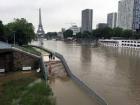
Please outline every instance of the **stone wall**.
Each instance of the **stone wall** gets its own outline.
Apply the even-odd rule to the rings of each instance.
[[[0,69],[5,69],[7,71],[11,70],[12,71],[14,70],[13,66],[14,68],[13,63],[13,53],[8,51],[6,52],[4,52],[0,53]]]
[[[22,67],[32,67],[32,70],[34,70],[38,68],[38,64],[39,58],[35,57],[25,53],[16,51],[2,51],[4,52],[0,52],[0,69],[4,69],[7,71],[5,72],[10,71],[22,70]]]
[[[15,51],[13,52],[14,64],[14,68],[17,69],[22,69],[22,67],[32,67],[32,69],[38,68],[35,66],[39,66],[37,65],[39,60],[39,59],[30,55],[20,52]]]

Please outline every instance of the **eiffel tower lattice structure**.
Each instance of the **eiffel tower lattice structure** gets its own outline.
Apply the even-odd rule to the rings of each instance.
[[[42,47],[43,44],[43,40],[45,35],[45,32],[43,28],[41,14],[41,8],[39,8],[39,23],[37,33],[37,37],[39,41],[39,43]]]

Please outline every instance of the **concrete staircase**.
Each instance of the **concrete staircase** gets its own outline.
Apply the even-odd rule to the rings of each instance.
[[[66,78],[67,76],[67,74],[63,65],[61,62],[62,61],[50,61],[46,64],[48,65],[48,69],[49,77],[54,78]],[[50,66],[51,66],[51,67],[50,68]],[[52,70],[49,70],[50,69]],[[51,71],[51,72],[50,73],[50,71]]]

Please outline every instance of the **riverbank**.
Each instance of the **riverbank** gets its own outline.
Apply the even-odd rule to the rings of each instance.
[[[41,54],[33,48],[29,46],[14,46],[7,44],[3,42],[0,42],[0,52],[0,97],[0,103],[3,105],[45,105],[43,104],[51,105],[55,105],[55,99],[54,99],[52,90],[46,82],[47,82],[44,76],[41,61]]]
[[[42,48],[44,47],[32,46],[38,49],[42,52],[42,57],[44,58],[43,60],[45,64],[48,69],[49,81],[51,87],[52,87],[54,94],[56,97],[56,103],[59,105],[68,105],[72,103],[73,105],[77,105],[79,103],[83,105],[107,105],[106,102],[93,91],[85,84],[73,74],[72,73],[69,68],[65,60],[62,55],[56,52],[51,51],[51,50],[46,49]],[[57,58],[55,59],[48,59],[50,54],[47,53],[51,53]],[[75,98],[75,93],[77,93],[76,97]],[[57,87],[58,88],[53,88],[53,87]],[[45,51],[46,53],[43,52]],[[51,70],[50,68],[51,65]],[[59,93],[62,92],[61,94]],[[63,91],[64,89],[64,93]],[[77,98],[78,96],[78,100]],[[44,51],[41,51],[42,50]],[[65,75],[66,74],[68,75]]]
[[[12,49],[15,51],[21,52],[23,56],[25,54],[26,54],[33,57],[37,57],[39,60],[40,69],[46,81],[48,79],[48,75],[51,82],[52,78],[50,78],[51,76],[55,80],[61,79],[61,81],[59,83],[63,85],[64,86],[60,88],[58,82],[54,85],[57,85],[58,87],[58,89],[56,91],[55,89],[52,91],[60,92],[60,90],[63,94],[62,88],[67,91],[68,94],[65,94],[66,97],[62,97],[61,95],[61,94],[56,94],[56,101],[57,103],[61,103],[64,102],[63,105],[70,104],[65,100],[70,100],[75,103],[72,104],[77,105],[81,99],[83,100],[80,102],[84,104],[82,105],[99,105],[99,103],[105,103],[102,105],[106,105],[106,103],[93,91],[89,88],[88,88],[86,84],[85,84],[73,74],[72,73],[68,68],[67,62],[65,60],[61,54],[47,50],[48,49],[39,48],[44,50],[45,51],[39,51],[40,56],[35,56],[37,55],[30,53],[32,52],[23,51],[23,49],[19,49],[18,47],[13,47]],[[25,99],[27,103],[26,104],[30,103],[30,100],[33,100],[29,98],[24,98],[25,94],[29,92],[30,91],[26,88],[28,90],[23,91],[21,94],[21,96],[17,96],[20,98],[14,99],[12,100],[12,104],[18,104],[21,102],[26,102],[21,100],[24,99]],[[58,70],[58,65],[54,67],[57,69],[52,68],[52,70],[46,70],[50,68],[47,67],[54,65],[56,63],[60,63],[62,68],[59,68]],[[57,57],[57,58],[49,60],[48,59],[48,52]],[[35,83],[36,85],[36,82],[34,82],[29,84],[28,83],[29,88],[34,87],[34,85],[29,85]],[[80,98],[77,100],[75,100],[74,94],[76,93],[77,91],[77,96],[75,96]],[[22,62],[23,63],[21,59],[18,60],[21,62],[21,63],[20,67],[24,67],[23,66]],[[24,57],[20,55],[18,58],[24,58]],[[47,56],[47,61],[45,61],[45,57]],[[57,100],[57,97],[61,97],[60,99]],[[28,48],[32,50],[34,49],[30,48]],[[43,86],[45,85],[41,85],[41,87]],[[25,58],[29,59],[28,57]],[[68,93],[68,92],[71,91],[70,93]],[[39,102],[38,100],[36,103]],[[34,52],[36,50],[35,48]],[[37,85],[40,86],[40,84]],[[71,85],[72,87],[72,88],[70,87]],[[90,97],[91,95],[92,97],[92,98]],[[22,60],[25,61],[27,60]],[[30,63],[33,61],[29,62]],[[67,85],[69,84],[70,86]],[[33,47],[32,45],[31,47]],[[38,48],[40,47],[36,47]],[[37,94],[36,96],[38,96]],[[39,100],[41,100],[40,98]],[[45,102],[44,100],[43,102]],[[73,92],[75,93],[72,93]],[[73,94],[70,94],[71,93]],[[71,97],[72,96],[74,97]]]
[[[13,72],[6,74],[1,74],[0,77],[0,101],[1,105],[16,105],[20,104],[25,105],[45,105],[43,104],[50,105],[55,105],[55,102],[53,98],[53,94],[52,91],[48,85],[46,87],[46,82],[40,78],[41,75],[33,71],[30,71],[26,72]]]

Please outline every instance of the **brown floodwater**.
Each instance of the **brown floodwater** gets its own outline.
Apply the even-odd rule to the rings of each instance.
[[[55,57],[55,59],[49,59],[49,53],[43,51],[38,49],[35,49],[39,51],[43,54],[43,58],[45,65],[49,65],[47,66],[49,70],[48,75],[49,79],[48,82],[51,87],[54,94],[54,96],[56,99],[56,105],[99,105],[99,104],[95,97],[92,97],[92,98],[84,91],[83,90],[83,89],[68,77],[64,67],[62,63],[59,59]]]
[[[108,103],[110,105],[140,105],[140,52],[139,50],[129,49],[102,47],[95,48],[90,45],[86,44],[69,43],[58,41],[45,41],[44,43],[44,47],[51,49],[60,53],[64,56],[72,72],[84,82],[99,95],[105,99]]]
[[[84,90],[83,92],[83,88],[82,90],[76,83],[75,85],[75,82],[70,79],[67,79],[63,80],[58,78],[54,78],[56,79],[51,80],[50,85],[53,91],[55,98],[56,96],[56,101],[57,105],[99,105],[96,99],[94,99],[88,96],[87,93],[86,94]]]

